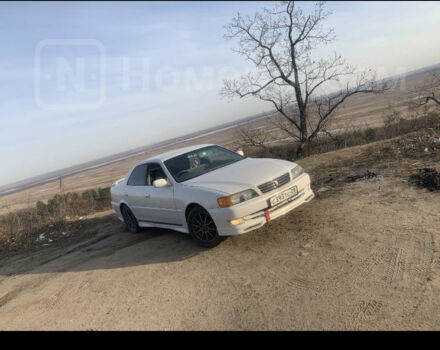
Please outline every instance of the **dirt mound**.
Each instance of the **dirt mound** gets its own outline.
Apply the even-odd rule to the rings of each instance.
[[[431,191],[436,191],[440,190],[440,172],[433,168],[422,168],[424,169],[419,169],[417,174],[412,174],[409,179],[409,182],[421,188],[425,188]]]
[[[440,139],[435,136],[431,136],[431,132],[424,130],[413,135],[406,137],[402,137],[395,141],[394,145],[396,156],[402,156],[414,159],[420,159],[433,158],[438,159],[440,152]]]

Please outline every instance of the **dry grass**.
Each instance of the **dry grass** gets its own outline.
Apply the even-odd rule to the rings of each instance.
[[[106,210],[111,208],[110,201],[110,192],[109,188],[100,188],[96,190],[88,190],[81,193],[75,193],[57,194],[46,203],[39,201],[32,207],[8,213],[0,216],[0,251],[7,250],[14,250],[33,246],[37,241],[42,241],[46,234],[53,232],[61,233],[66,227],[67,222],[89,214]]]
[[[327,152],[393,138],[399,136],[420,130],[431,130],[436,134],[440,129],[440,115],[438,112],[426,110],[421,114],[416,111],[403,117],[401,112],[390,107],[387,111],[383,113],[383,125],[376,127],[359,128],[350,126],[340,131],[336,134],[323,134],[309,143],[305,150],[305,157],[315,154],[319,154]],[[245,147],[244,151],[248,155],[254,157],[267,157],[291,160],[295,160],[296,150],[296,144],[292,143],[285,143],[268,147],[264,149],[256,147]]]

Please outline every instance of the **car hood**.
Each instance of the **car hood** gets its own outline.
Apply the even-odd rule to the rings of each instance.
[[[181,183],[187,186],[204,188],[221,192],[227,194],[233,194],[251,188],[255,188],[263,183],[271,180],[290,171],[297,163],[275,159],[246,158],[242,160]]]

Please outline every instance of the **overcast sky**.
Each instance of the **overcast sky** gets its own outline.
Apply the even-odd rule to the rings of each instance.
[[[250,100],[223,100],[218,94],[222,79],[232,77],[247,70],[247,62],[230,50],[234,43],[223,38],[224,27],[237,12],[252,14],[263,6],[273,6],[261,2],[28,2],[0,2],[0,154],[1,160],[0,185],[20,180],[51,171],[227,122],[271,109],[269,105]],[[331,2],[326,6],[334,12],[326,23],[336,31],[337,41],[329,48],[343,55],[349,63],[362,67],[373,67],[381,76],[390,76],[440,62],[440,2]],[[313,3],[299,3],[306,9]]]

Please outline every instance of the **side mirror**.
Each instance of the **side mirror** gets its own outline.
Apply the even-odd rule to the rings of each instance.
[[[160,188],[164,187],[169,186],[169,184],[167,180],[168,179],[161,178],[159,179],[158,179],[153,182],[153,186],[156,188]]]
[[[244,154],[243,150],[240,149],[235,152],[242,156],[244,156]]]

